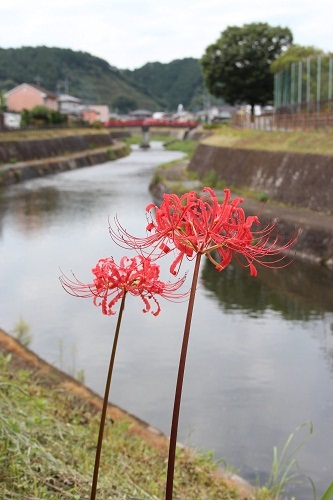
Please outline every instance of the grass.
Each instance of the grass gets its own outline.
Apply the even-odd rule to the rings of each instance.
[[[89,498],[99,421],[99,411],[85,400],[40,377],[31,369],[19,369],[13,365],[10,355],[5,356],[0,353],[0,379],[1,401],[0,426],[0,499],[80,499]],[[98,499],[159,499],[164,497],[166,469],[166,451],[155,448],[146,441],[130,432],[131,422],[124,420],[113,421],[107,418],[98,489]],[[178,449],[175,483],[175,499],[238,499],[237,492],[229,487],[213,473],[217,466],[209,456],[195,454],[187,449]]]
[[[303,153],[312,153],[333,155],[333,129],[318,130],[311,131],[273,131],[271,132],[248,129],[237,129],[226,125],[222,125],[212,130],[212,135],[202,141],[205,144],[213,146],[248,149],[259,149],[269,151],[279,151]]]
[[[99,129],[91,127],[75,127],[71,128],[60,128],[40,130],[27,130],[6,132],[0,132],[0,142],[10,141],[31,140],[50,139],[59,137],[63,137],[77,135],[104,134],[110,134],[110,131],[103,128]]]
[[[175,140],[171,141],[165,145],[165,149],[167,150],[180,151],[184,153],[188,158],[191,158],[194,154],[197,146],[197,142],[190,140],[187,139],[183,140]]]
[[[150,141],[158,141],[163,142],[166,150],[183,152],[187,158],[191,158],[194,155],[198,142],[187,139],[183,140],[177,139],[166,133],[152,131],[149,135]],[[134,134],[129,137],[123,139],[125,143],[132,144],[140,144],[142,139],[142,135],[138,134]]]

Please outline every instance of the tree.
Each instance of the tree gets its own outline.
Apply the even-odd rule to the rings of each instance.
[[[320,49],[313,46],[303,46],[296,44],[291,46],[272,62],[271,66],[271,70],[274,74],[282,70],[288,69],[292,63],[302,61],[309,57],[314,58],[318,56],[325,56],[324,51]]]
[[[52,110],[42,105],[38,105],[30,110],[25,109],[22,111],[21,118],[21,125],[23,126],[34,125],[38,125],[61,124],[67,122],[67,117],[61,114],[57,111]]]
[[[114,109],[116,109],[118,113],[122,114],[126,114],[131,111],[132,111],[137,108],[138,105],[136,100],[131,98],[124,95],[120,95],[114,99],[112,103]]]
[[[4,97],[5,92],[4,90],[0,90],[0,112],[6,110],[6,100],[5,95]]]
[[[251,106],[252,116],[256,104],[264,105],[270,102],[273,97],[274,80],[270,68],[273,61],[286,49],[291,45],[293,38],[290,28],[272,27],[265,23],[253,23],[244,25],[243,27],[231,26],[221,33],[221,37],[213,44],[207,47],[206,51],[201,60],[205,83],[212,95],[223,98],[230,104],[245,103]]]

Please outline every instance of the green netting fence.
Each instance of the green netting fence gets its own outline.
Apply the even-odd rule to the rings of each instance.
[[[274,79],[274,107],[277,113],[329,113],[333,113],[332,92],[333,56],[319,56],[291,63],[289,67],[275,74]]]

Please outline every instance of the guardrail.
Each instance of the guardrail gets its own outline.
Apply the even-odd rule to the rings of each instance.
[[[144,126],[161,127],[184,128],[194,128],[199,124],[195,121],[189,120],[185,121],[171,120],[159,120],[148,118],[144,119],[122,120],[110,120],[104,123],[104,127],[110,128],[115,127],[140,127]]]

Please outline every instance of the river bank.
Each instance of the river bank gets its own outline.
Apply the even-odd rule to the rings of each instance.
[[[203,147],[200,143],[192,159],[158,169],[151,185],[151,191],[155,198],[156,203],[160,203],[165,192],[184,192],[192,189],[199,190],[206,185],[210,185],[209,178],[212,171],[218,172],[218,177],[214,176],[214,182],[218,187],[215,191],[222,197],[221,185],[231,188],[233,193],[243,198],[242,206],[247,214],[253,214],[260,213],[260,220],[263,227],[278,217],[279,223],[279,232],[283,234],[291,234],[299,228],[303,230],[295,248],[298,257],[333,269],[333,217],[328,208],[328,213],[313,210],[300,204],[288,205],[272,197],[265,200],[260,200],[261,194],[256,191],[249,189],[249,178],[254,169],[249,170],[249,175],[240,175],[241,182],[235,181],[234,174],[238,169],[230,167],[231,176],[228,176],[228,168],[224,169],[225,161],[223,148],[217,148]],[[330,206],[329,190],[322,190],[313,191],[317,196],[311,198],[321,199],[321,192],[325,191],[327,200],[326,207]],[[321,178],[321,185],[325,186],[325,178],[324,174]],[[239,154],[239,150],[234,150],[235,155]],[[249,152],[242,151],[241,156]],[[215,155],[214,161],[210,160]],[[244,192],[249,195],[244,197]]]
[[[224,185],[244,198],[243,208],[253,213],[261,211],[261,222],[266,224],[276,217],[280,220],[279,228],[281,232],[290,234],[297,228],[302,227],[302,235],[297,244],[297,253],[299,257],[333,268],[333,200],[329,193],[333,190],[333,155],[310,154],[214,146],[209,143],[210,138],[207,132],[195,130],[191,133],[198,145],[193,156],[185,165],[182,161],[177,169],[174,165],[167,174],[165,169],[159,170],[152,187],[153,194],[161,202],[163,192],[180,188],[179,182],[183,183],[183,189],[205,185],[213,187]],[[90,131],[88,134],[29,140],[0,141],[0,188],[19,182],[42,176],[99,164],[125,156],[131,152],[129,146],[109,134]],[[262,203],[258,203],[258,199],[265,200],[264,210],[261,210]],[[200,182],[188,182],[194,175]]]
[[[123,157],[130,153],[130,147],[107,133],[96,133],[90,132],[89,134],[65,136],[43,139],[4,141],[0,141],[0,188],[6,186],[34,178],[98,164]]]
[[[29,484],[29,474],[23,469],[19,470],[21,481],[21,494],[28,494],[33,491],[46,492],[54,498],[78,498],[74,495],[79,492],[82,499],[84,493],[88,493],[90,477],[83,476],[83,470],[87,460],[81,452],[81,458],[68,477],[63,469],[64,465],[58,462],[56,475],[52,476],[52,464],[55,457],[54,449],[46,444],[48,431],[45,425],[48,418],[46,408],[55,406],[55,398],[59,398],[57,413],[52,424],[54,429],[59,431],[64,411],[69,412],[66,425],[70,427],[72,436],[76,436],[76,443],[93,458],[94,443],[90,443],[90,450],[86,451],[86,442],[82,442],[82,427],[96,425],[103,405],[102,398],[72,377],[46,362],[29,349],[0,329],[0,352],[5,358],[10,356],[9,371],[8,375],[15,394],[15,385],[22,373],[25,380],[30,380],[30,408],[43,399],[43,405],[39,407],[38,440],[43,442],[49,455],[50,469],[45,477],[35,472],[34,486]],[[163,491],[164,471],[168,449],[168,439],[161,432],[115,405],[109,404],[107,414],[104,453],[113,448],[113,479],[106,490],[105,480],[101,473],[110,477],[110,468],[104,455],[101,466],[100,493],[108,494],[118,481],[118,469],[122,477],[112,498],[134,498],[123,494],[127,491],[137,492],[135,498],[147,499],[160,498],[154,495],[153,491]],[[182,470],[182,485],[179,484],[177,470],[175,483],[177,498],[185,498],[189,500],[197,498],[246,500],[255,499],[255,489],[238,476],[209,464],[209,459],[197,459],[194,451],[183,447],[178,456],[179,466]],[[0,493],[4,487],[7,494],[17,489],[11,486],[10,467],[3,468],[0,478]],[[121,448],[129,440],[130,455],[128,457],[124,448],[121,452],[122,457],[118,464],[114,463],[114,455],[117,451],[119,433],[124,435],[121,439]],[[8,385],[7,376],[8,364],[0,359],[2,385]],[[58,436],[59,442],[62,442],[63,456],[70,448],[70,439]],[[2,448],[2,456],[6,454],[11,455],[11,436],[7,435],[6,451]],[[129,483],[122,469],[126,460],[128,470],[132,470],[133,476]],[[25,411],[20,411],[20,398],[16,397],[17,414],[26,419]],[[34,470],[34,458],[37,454],[35,449],[28,460]],[[151,475],[149,480],[150,486],[138,474],[139,467],[143,476]],[[7,424],[10,418],[4,410],[1,416]],[[141,466],[149,454],[151,465]],[[15,396],[7,388],[7,399]],[[23,457],[27,451],[22,443],[21,453]],[[69,408],[64,409],[64,401],[69,401]],[[37,428],[30,429],[30,436],[35,434]],[[27,391],[21,380],[21,392]],[[23,435],[25,424],[19,424]],[[34,402],[36,390],[38,394],[38,401]],[[135,456],[135,452],[140,454],[139,461]],[[39,462],[39,468],[45,467],[43,463]],[[37,446],[32,442],[32,449]],[[5,484],[2,479],[7,476]],[[186,485],[187,480],[191,481]]]

